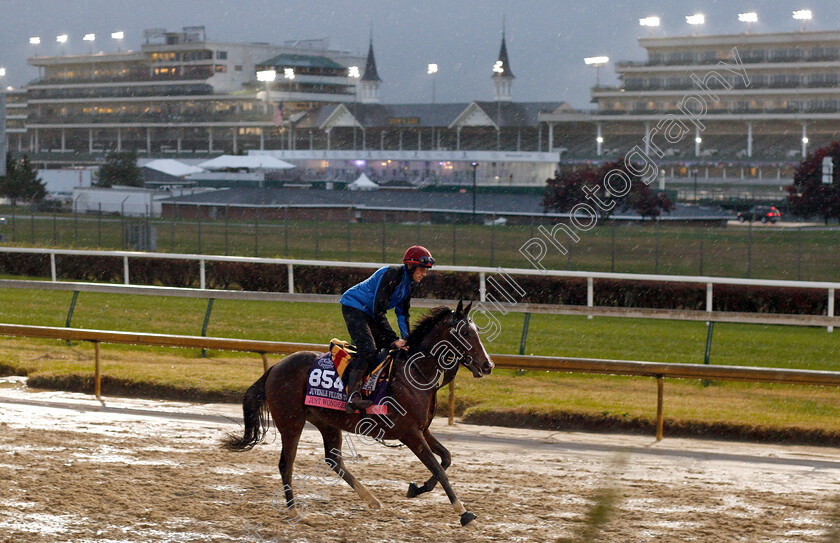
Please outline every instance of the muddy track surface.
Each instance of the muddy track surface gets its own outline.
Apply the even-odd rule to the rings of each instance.
[[[347,466],[383,503],[383,510],[371,511],[346,484],[312,484],[304,494],[306,513],[294,524],[272,506],[272,496],[283,487],[276,467],[281,446],[272,431],[266,443],[244,454],[221,450],[218,439],[237,428],[240,409],[232,405],[207,405],[107,398],[105,410],[88,395],[52,392],[32,392],[7,382],[0,396],[0,541],[56,542],[261,541],[293,542],[490,541],[578,541],[588,529],[591,541],[827,542],[840,521],[840,449],[765,445],[666,438],[658,444],[648,437],[549,432],[466,425],[447,427],[444,419],[436,420],[432,428],[454,457],[449,475],[460,500],[479,518],[464,529],[440,488],[412,500],[405,497],[409,481],[423,482],[429,474],[409,451],[355,442],[361,459]],[[324,454],[319,432],[305,429],[296,462],[297,475],[315,475]]]

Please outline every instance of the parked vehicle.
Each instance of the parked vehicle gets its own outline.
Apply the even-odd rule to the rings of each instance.
[[[769,222],[775,224],[780,218],[780,213],[775,206],[756,206],[747,211],[743,211],[738,213],[737,217],[740,222],[759,220],[763,223]]]

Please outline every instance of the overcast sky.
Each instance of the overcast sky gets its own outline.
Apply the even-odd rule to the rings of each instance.
[[[81,39],[85,33],[96,33],[96,50],[117,50],[110,33],[118,29],[126,32],[123,49],[139,49],[144,28],[165,28],[174,32],[184,26],[205,26],[208,39],[224,41],[262,41],[281,44],[284,40],[330,37],[332,47],[365,53],[372,24],[378,72],[383,80],[381,95],[385,103],[431,101],[431,81],[425,70],[428,63],[439,64],[436,94],[438,103],[492,99],[491,67],[498,54],[504,16],[511,69],[516,77],[513,92],[516,101],[566,101],[579,108],[589,108],[589,88],[595,84],[595,71],[583,65],[584,56],[607,55],[613,60],[642,60],[646,56],[635,40],[647,32],[637,24],[640,17],[659,14],[663,24],[654,35],[685,35],[693,32],[683,17],[698,12],[706,14],[706,24],[698,31],[703,34],[743,32],[746,25],[737,21],[738,12],[756,10],[760,21],[752,26],[752,32],[796,31],[802,26],[791,18],[792,9],[813,9],[815,19],[808,24],[808,30],[840,30],[840,1],[740,0],[679,2],[660,0],[624,1],[590,0],[573,2],[553,0],[518,1],[486,0],[326,0],[0,0],[0,65],[8,70],[3,85],[19,86],[34,78],[37,72],[26,64],[25,58],[36,53],[28,43],[30,36],[41,36],[40,55],[61,54],[55,36],[68,33],[67,53],[86,53],[89,47]],[[601,71],[601,84],[615,82],[612,63]]]

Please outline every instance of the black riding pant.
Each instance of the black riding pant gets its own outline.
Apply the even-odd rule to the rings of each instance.
[[[357,348],[357,353],[351,359],[349,367],[361,369],[366,373],[374,368],[377,353],[380,349],[389,347],[394,340],[392,330],[386,330],[365,312],[342,304],[342,311],[352,343]]]

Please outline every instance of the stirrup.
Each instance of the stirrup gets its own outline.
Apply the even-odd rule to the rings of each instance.
[[[345,409],[346,413],[352,414],[358,411],[365,411],[367,408],[372,406],[373,402],[369,400],[362,398],[360,391],[353,391],[348,398]]]

